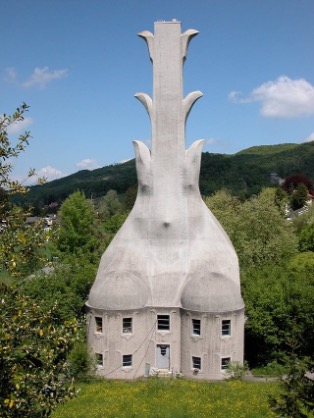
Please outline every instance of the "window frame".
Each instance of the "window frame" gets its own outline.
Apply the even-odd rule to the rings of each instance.
[[[231,319],[223,319],[221,323],[221,335],[222,337],[226,337],[231,336]]]
[[[103,317],[101,316],[96,316],[95,314],[95,332],[98,333],[103,333]]]
[[[221,370],[223,371],[227,370],[228,366],[228,365],[231,361],[231,357],[222,357],[221,360]]]
[[[133,358],[132,354],[124,354],[126,355],[122,355],[122,367],[132,367],[133,359]]]
[[[192,356],[192,365],[193,369],[201,370],[202,365],[202,361],[201,357],[197,356]]]
[[[95,353],[95,359],[97,367],[104,367],[104,357],[103,353]]]
[[[170,315],[168,314],[157,314],[157,330],[160,331],[170,331]],[[163,323],[165,324],[160,323],[163,321],[167,321]]]
[[[193,336],[201,336],[201,321],[200,319],[192,318],[192,332]],[[197,323],[198,325],[195,324]]]
[[[122,320],[122,333],[125,334],[129,334],[133,333],[133,318],[131,317],[124,317]]]

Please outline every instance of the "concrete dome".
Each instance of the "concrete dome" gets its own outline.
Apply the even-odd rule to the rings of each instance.
[[[202,312],[221,312],[235,310],[243,308],[244,306],[240,291],[240,286],[235,283],[231,280],[218,274],[212,273],[208,276],[195,277],[188,281],[183,290],[181,300],[182,308]]]
[[[113,271],[105,274],[105,277],[98,280],[94,283],[89,296],[88,305],[94,308],[98,308],[106,310],[126,310],[142,308],[146,305],[150,293],[147,284],[143,282],[140,277],[131,272],[125,271],[126,272]]]

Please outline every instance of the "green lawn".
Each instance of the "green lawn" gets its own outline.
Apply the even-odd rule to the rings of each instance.
[[[274,382],[263,383],[232,381],[213,383],[180,379],[173,379],[151,378],[144,381],[129,382],[121,381],[99,381],[79,385],[80,391],[78,397],[59,407],[51,417],[56,418],[128,418],[132,417],[161,418],[181,418],[185,417],[194,418],[208,417],[219,418],[260,418],[275,417],[268,405],[268,397],[279,393],[279,384]]]

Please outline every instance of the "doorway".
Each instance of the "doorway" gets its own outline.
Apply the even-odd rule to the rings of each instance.
[[[170,345],[160,344],[158,344],[156,348],[156,367],[160,369],[170,369]]]

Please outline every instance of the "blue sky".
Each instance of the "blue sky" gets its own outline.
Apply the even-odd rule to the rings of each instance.
[[[152,67],[145,42],[136,35],[143,30],[154,31],[154,21],[178,19],[182,24],[182,31],[192,28],[200,32],[190,43],[187,60],[184,67],[184,93],[200,89],[204,95],[193,108],[188,120],[186,140],[187,147],[196,139],[207,139],[204,151],[231,154],[248,147],[289,142],[300,143],[314,139],[314,0],[2,0],[1,5],[0,115],[4,113],[10,114],[24,101],[31,107],[23,124],[10,130],[12,140],[21,128],[32,131],[30,145],[14,165],[14,176],[20,180],[26,177],[29,168],[35,168],[40,175],[45,175],[49,180],[73,173],[82,169],[92,169],[124,161],[134,157],[132,140],[137,139],[149,144],[151,135],[149,119],[143,107],[134,97],[135,92],[152,93]]]

